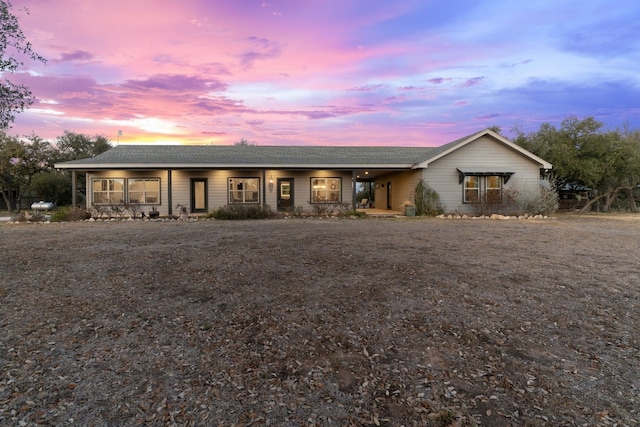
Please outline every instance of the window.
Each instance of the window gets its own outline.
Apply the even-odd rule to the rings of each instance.
[[[487,176],[485,182],[486,180],[486,200],[489,202],[500,202],[502,199],[502,180],[500,176]]]
[[[93,202],[97,204],[119,204],[124,202],[124,184],[125,180],[120,178],[116,179],[112,178],[106,179],[93,179],[92,182]]]
[[[311,178],[311,203],[332,203],[341,201],[341,178]]]
[[[480,181],[478,176],[466,176],[464,180],[464,203],[471,203],[479,201],[480,191]]]
[[[496,175],[481,176],[471,175],[466,175],[464,178],[464,203],[472,203],[480,201],[495,202],[500,202],[502,198],[502,176]]]
[[[228,199],[230,204],[243,203],[259,203],[259,178],[237,178],[229,178],[229,197]]]
[[[160,178],[146,178],[142,179],[134,178],[129,179],[117,178],[105,178],[103,179],[92,179],[92,199],[94,204],[121,204],[125,202],[140,204],[160,204]]]
[[[139,179],[128,179],[127,181],[128,199],[130,203],[147,204],[159,204],[160,196],[160,181],[158,178],[146,179]]]

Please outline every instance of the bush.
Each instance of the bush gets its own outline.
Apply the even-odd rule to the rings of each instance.
[[[85,210],[77,207],[70,208],[62,207],[56,210],[51,217],[52,222],[78,221],[79,221],[91,218],[91,214]]]
[[[348,202],[332,202],[328,203],[324,202],[319,203],[313,202],[308,202],[312,208],[313,215],[317,216],[334,215],[342,216],[347,212],[351,210],[352,205]]]
[[[441,204],[439,194],[425,183],[424,180],[420,180],[417,184],[414,191],[416,214],[420,216],[436,216],[442,214],[444,210]]]
[[[526,213],[530,215],[548,215],[556,211],[559,205],[559,195],[555,185],[548,181],[543,181],[543,184],[539,186],[538,191],[524,194],[520,192],[518,188],[510,188],[502,191],[501,197],[493,200],[489,199],[484,199],[478,202],[472,204],[474,211],[477,215],[489,215],[493,214],[514,215],[520,215]]]
[[[485,197],[481,200],[471,203],[472,207],[476,215],[490,215],[494,214],[511,215],[522,213],[519,201],[521,195],[517,189],[504,189],[501,194],[494,197]]]
[[[37,194],[40,200],[45,200],[54,202],[57,206],[71,204],[72,200],[72,185],[70,176],[67,174],[54,171],[47,171],[34,176],[30,187],[31,191]]]
[[[532,215],[548,215],[553,213],[559,208],[559,194],[556,183],[552,181],[542,181],[538,192],[534,194],[526,195],[520,198],[519,202],[522,213],[528,213]]]
[[[273,218],[275,214],[269,206],[257,205],[243,205],[231,204],[219,208],[219,209],[209,212],[206,216],[206,218],[210,218],[228,220],[263,219]]]

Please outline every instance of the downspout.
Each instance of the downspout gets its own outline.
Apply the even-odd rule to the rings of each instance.
[[[171,216],[172,214],[172,173],[171,169],[167,169],[167,187],[168,211],[168,215]]]

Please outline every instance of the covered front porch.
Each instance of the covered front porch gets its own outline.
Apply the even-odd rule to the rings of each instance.
[[[372,208],[358,208],[357,211],[373,217],[387,217],[404,216],[404,212],[399,211],[395,210],[386,209]]]

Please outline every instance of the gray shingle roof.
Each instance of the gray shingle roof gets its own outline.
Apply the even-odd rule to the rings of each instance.
[[[321,166],[342,167],[373,166],[386,167],[409,167],[427,158],[434,148],[402,147],[343,147],[297,146],[203,146],[131,145],[120,145],[96,157],[56,164],[57,168],[94,168],[133,167],[145,165],[149,167],[240,167],[244,166],[251,167],[316,167]]]
[[[394,169],[407,169],[438,158],[442,154],[486,134],[491,135],[495,138],[503,138],[487,129],[438,147],[408,147],[302,146],[200,146],[178,145],[123,145],[115,147],[97,157],[55,164],[56,168],[85,170],[131,168],[313,168],[359,169],[363,168]],[[532,154],[520,149],[526,155],[535,158]],[[510,141],[504,140],[508,144],[513,145]]]

